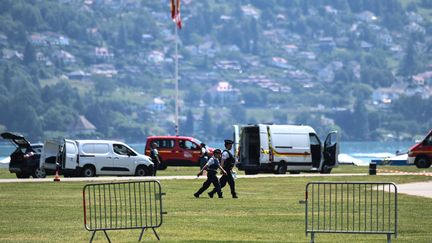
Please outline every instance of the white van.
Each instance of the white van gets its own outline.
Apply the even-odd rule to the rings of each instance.
[[[117,141],[99,140],[47,140],[44,144],[44,151],[41,157],[41,165],[46,171],[56,170],[56,167],[59,166],[64,176],[78,176],[91,177],[99,175],[126,175],[149,176],[153,174],[153,163],[149,157],[138,153],[126,144]]]
[[[234,126],[235,153],[238,161],[237,166],[240,170],[244,170],[246,174],[255,174],[262,171],[285,174],[287,171],[294,174],[303,171],[314,171],[324,173],[330,173],[332,169],[338,165],[338,157],[339,149],[337,131],[329,132],[323,146],[313,127],[302,125],[277,125],[257,124],[255,125]]]

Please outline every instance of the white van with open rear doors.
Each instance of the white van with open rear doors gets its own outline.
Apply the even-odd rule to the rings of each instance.
[[[101,175],[126,175],[149,176],[153,174],[153,163],[149,157],[138,153],[133,149],[122,142],[105,140],[71,140],[65,139],[63,140],[47,140],[44,144],[44,151],[41,157],[41,166],[47,170],[56,170],[57,166],[60,168],[61,172],[64,176],[76,176],[91,177]]]
[[[287,171],[293,174],[303,172],[313,172],[330,173],[332,169],[338,165],[338,155],[339,151],[338,138],[338,133],[335,131],[329,132],[323,145],[313,127],[302,125],[279,125],[257,124],[253,125],[234,126],[235,153],[237,158],[237,166],[240,170],[244,170],[246,174],[255,174],[259,172],[271,172],[284,175]]]

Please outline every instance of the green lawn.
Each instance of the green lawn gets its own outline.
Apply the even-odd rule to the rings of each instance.
[[[304,188],[308,181],[390,181],[401,183],[428,179],[427,177],[405,176],[376,176],[328,177],[303,178],[294,177],[274,178],[238,179],[236,183],[240,199],[230,199],[227,190],[225,199],[210,199],[205,196],[196,200],[192,195],[201,185],[204,180],[173,180],[161,181],[163,191],[168,194],[164,197],[164,210],[169,213],[164,216],[163,225],[157,231],[163,241],[189,241],[278,242],[309,242],[304,233],[304,206],[298,203],[304,196]],[[83,224],[82,199],[82,188],[85,183],[45,182],[47,183],[12,183],[0,184],[0,242],[84,242],[89,240],[91,234],[85,230]],[[392,242],[429,242],[432,237],[432,215],[430,208],[432,200],[399,194],[399,238]],[[385,242],[386,237],[382,235],[352,235],[334,234],[328,235],[318,234],[316,242]],[[139,229],[108,232],[113,242],[136,242],[140,233]],[[144,236],[143,241],[156,240],[149,230]],[[105,242],[102,233],[96,233],[95,242]],[[160,173],[169,174],[169,170]]]

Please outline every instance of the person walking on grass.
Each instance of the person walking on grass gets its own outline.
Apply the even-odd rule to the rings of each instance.
[[[220,179],[220,183],[221,189],[228,183],[230,187],[232,198],[238,198],[238,197],[235,190],[235,184],[234,179],[232,174],[232,170],[234,166],[235,162],[234,156],[232,155],[230,151],[234,142],[231,140],[224,140],[225,146],[225,148],[222,154],[221,165],[224,169],[226,172]],[[208,193],[208,195],[209,195],[211,199],[216,191],[214,188],[214,190]]]
[[[213,151],[213,155],[204,166],[197,175],[198,177],[202,175],[204,170],[207,170],[207,179],[203,184],[201,188],[195,193],[194,192],[194,197],[199,198],[200,194],[201,194],[206,190],[208,189],[211,184],[213,184],[215,188],[215,192],[217,193],[219,198],[222,198],[222,194],[221,189],[218,178],[217,177],[217,170],[220,169],[224,175],[227,172],[222,168],[220,164],[221,155],[221,151],[220,149],[216,149]]]
[[[160,163],[159,153],[157,148],[158,146],[156,142],[153,142],[151,145],[150,158],[151,156],[152,161],[154,164],[153,172],[153,176],[156,176],[157,169],[161,162]]]

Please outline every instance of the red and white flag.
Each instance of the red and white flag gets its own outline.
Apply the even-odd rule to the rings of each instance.
[[[182,24],[180,14],[180,0],[171,0],[171,15],[173,22],[175,22],[178,28],[180,29],[182,28]]]

